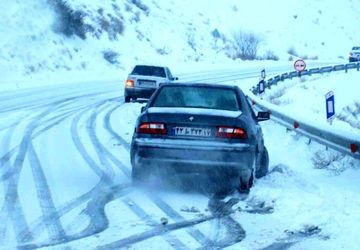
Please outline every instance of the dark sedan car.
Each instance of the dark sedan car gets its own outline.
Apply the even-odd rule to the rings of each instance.
[[[238,87],[210,84],[181,83],[173,84],[162,84],[155,92],[138,118],[132,140],[131,149],[132,177],[134,181],[139,181],[153,174],[169,173],[173,175],[184,174],[202,174],[210,176],[221,176],[223,182],[230,183],[230,179],[238,180],[236,186],[242,192],[248,192],[253,182],[254,175],[259,178],[267,174],[268,168],[268,153],[264,145],[263,134],[258,122],[269,119],[269,112],[259,112],[256,117],[244,93]]]

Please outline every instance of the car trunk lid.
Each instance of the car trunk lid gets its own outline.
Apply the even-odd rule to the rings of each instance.
[[[219,126],[232,128],[239,126],[239,122],[238,118],[243,113],[240,111],[232,111],[196,108],[158,108],[152,107],[147,110],[147,122],[165,123],[167,130],[167,136],[179,138],[210,139],[217,137],[218,128]]]

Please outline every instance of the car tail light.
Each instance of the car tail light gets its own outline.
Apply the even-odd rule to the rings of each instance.
[[[134,80],[130,79],[127,79],[125,83],[125,86],[128,87],[134,87]]]
[[[167,132],[166,127],[164,123],[150,123],[146,122],[141,124],[140,125],[137,129],[138,134],[139,133],[146,134],[156,134],[165,135]]]
[[[353,55],[353,53],[349,53],[349,57],[352,57]]]
[[[219,126],[218,128],[217,126],[217,131],[216,135],[217,137],[226,138],[242,139],[246,139],[247,138],[247,134],[245,130],[244,129],[235,127]]]

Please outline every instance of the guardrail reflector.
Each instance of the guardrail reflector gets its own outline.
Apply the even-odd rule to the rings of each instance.
[[[299,126],[299,123],[295,121],[294,122],[293,126],[296,130]]]
[[[352,143],[350,146],[351,152],[353,153],[357,152],[358,149],[356,144]]]

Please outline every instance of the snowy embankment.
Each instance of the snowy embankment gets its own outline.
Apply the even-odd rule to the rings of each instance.
[[[360,101],[358,95],[360,88],[358,81],[360,74],[356,71],[352,71],[346,74],[342,72],[337,72],[323,75],[305,76],[281,82],[271,88],[266,90],[266,94],[263,97],[264,100],[279,107],[277,110],[296,118],[299,121],[305,121],[318,127],[333,131],[337,131],[337,133],[351,134],[356,137],[360,138]],[[327,122],[326,115],[326,94],[331,91],[334,93],[335,101],[335,118],[331,124]]]

